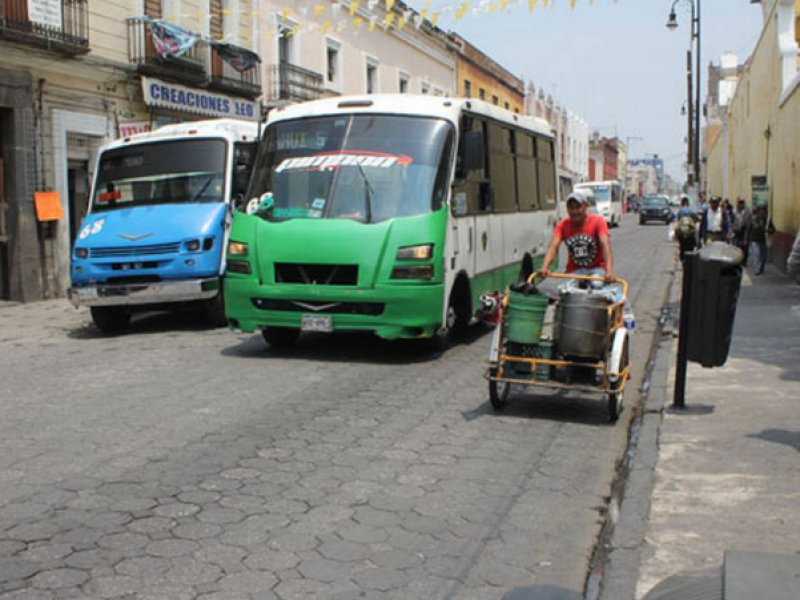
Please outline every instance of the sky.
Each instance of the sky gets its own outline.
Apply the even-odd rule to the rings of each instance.
[[[685,178],[687,119],[679,113],[686,100],[686,54],[690,40],[690,5],[688,0],[679,0],[676,10],[680,27],[670,32],[665,26],[673,0],[593,0],[578,0],[573,10],[569,0],[552,0],[547,8],[539,0],[533,12],[528,12],[528,0],[510,0],[506,9],[489,13],[472,10],[456,23],[453,8],[460,4],[459,0],[431,0],[430,9],[445,8],[439,22],[441,28],[457,32],[512,72],[546,91],[587,120],[591,130],[599,130],[602,135],[636,138],[629,141],[633,158],[657,154],[665,159],[667,171],[682,182]],[[724,52],[734,52],[742,63],[753,50],[761,32],[762,8],[748,0],[701,0],[701,25],[703,73],[703,98],[707,91],[707,68],[710,61],[717,63]],[[412,0],[409,4],[417,10],[424,8],[424,0]],[[473,6],[485,5],[494,0],[474,0]]]

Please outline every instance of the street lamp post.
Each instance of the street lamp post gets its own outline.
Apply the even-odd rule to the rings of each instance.
[[[687,58],[688,68],[689,142],[689,161],[693,168],[693,177],[695,185],[700,185],[701,167],[700,141],[701,99],[701,0],[674,0],[670,11],[667,28],[672,31],[678,28],[678,23],[675,8],[679,2],[689,2],[691,9],[691,43]],[[692,48],[694,48],[696,65],[694,74],[696,81],[693,95],[692,90]]]

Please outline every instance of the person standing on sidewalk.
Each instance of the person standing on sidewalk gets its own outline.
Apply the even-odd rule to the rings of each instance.
[[[709,205],[702,214],[700,230],[700,241],[704,245],[717,241],[727,241],[728,236],[730,229],[730,221],[727,213],[720,205],[720,198],[713,196],[710,200]]]
[[[747,231],[746,242],[752,245],[752,249],[754,256],[756,275],[761,275],[764,271],[768,256],[767,241],[767,210],[765,206],[759,206],[750,220]]]
[[[680,259],[682,263],[686,253],[694,251],[697,245],[697,239],[696,216],[691,210],[689,206],[689,199],[684,196],[681,201],[681,206],[677,214],[676,233],[680,249]]]
[[[737,206],[732,227],[733,235],[733,244],[741,249],[744,254],[744,259],[742,265],[746,267],[748,262],[749,252],[748,244],[746,242],[747,230],[751,216],[750,210],[748,209],[744,198],[737,199]]]

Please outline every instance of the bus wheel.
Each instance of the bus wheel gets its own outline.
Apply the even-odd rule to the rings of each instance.
[[[262,335],[266,343],[271,347],[278,349],[286,349],[292,346],[298,340],[300,333],[299,329],[276,327],[269,327],[262,330]]]
[[[225,313],[224,291],[221,284],[218,294],[214,297],[204,302],[204,306],[205,312],[209,321],[213,327],[222,327],[228,324]]]
[[[462,335],[469,325],[471,306],[469,295],[468,285],[460,281],[454,286],[449,299],[445,322],[428,341],[432,351],[442,352],[452,345],[458,335]]]
[[[129,310],[123,307],[91,307],[90,310],[92,319],[97,327],[105,334],[117,334],[123,332],[129,325],[131,318],[131,314]]]

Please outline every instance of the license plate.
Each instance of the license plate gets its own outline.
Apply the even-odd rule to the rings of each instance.
[[[301,331],[318,332],[333,332],[332,316],[303,315],[301,321]]]

